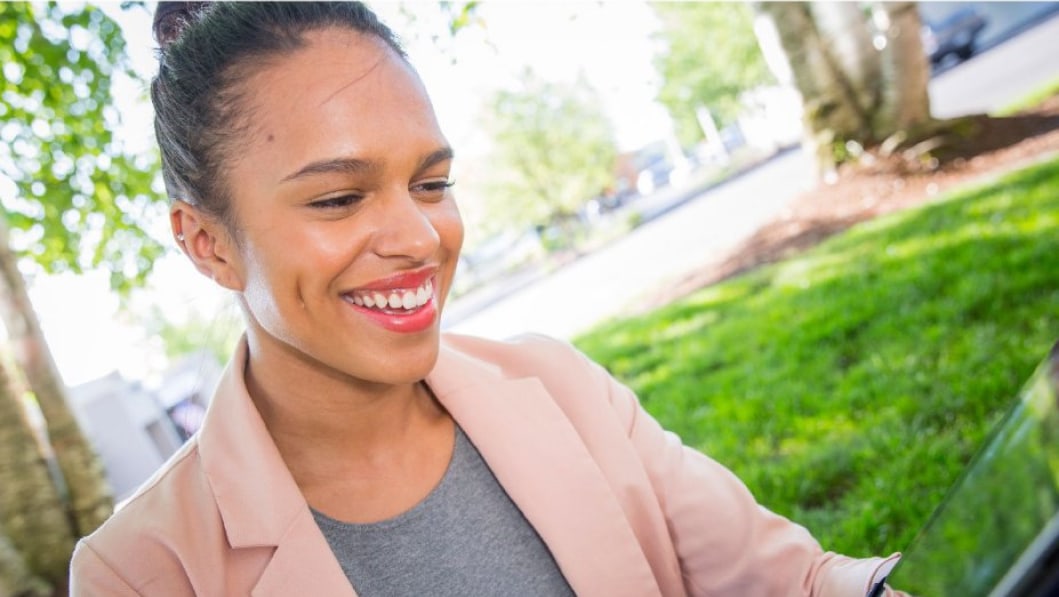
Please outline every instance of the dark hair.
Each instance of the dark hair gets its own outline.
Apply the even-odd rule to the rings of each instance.
[[[272,56],[287,54],[305,46],[304,33],[337,26],[379,38],[404,59],[405,54],[393,33],[372,11],[359,2],[159,2],[152,27],[158,44],[159,70],[151,85],[151,96],[155,111],[155,130],[162,157],[163,176],[168,195],[197,206],[231,226],[230,194],[222,174],[225,161],[238,137],[249,126],[240,84],[252,73],[253,66]]]

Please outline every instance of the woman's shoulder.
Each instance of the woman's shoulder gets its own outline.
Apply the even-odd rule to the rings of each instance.
[[[490,339],[482,337],[452,333],[445,333],[442,337],[443,350],[459,353],[465,356],[498,366],[513,373],[518,372],[525,368],[535,368],[558,361],[564,362],[572,359],[581,360],[586,358],[573,345],[565,341],[541,334],[524,334],[501,340]]]
[[[495,340],[478,337],[447,333],[443,336],[442,349],[446,356],[442,360],[442,367],[477,367],[508,378],[531,377],[539,378],[547,384],[566,381],[584,382],[587,377],[593,378],[598,376],[599,367],[569,342],[539,334],[526,334],[503,340]]]
[[[528,334],[501,341],[451,334],[445,334],[442,349],[449,354],[443,367],[455,367],[463,377],[477,369],[483,376],[496,375],[506,378],[534,378],[540,382],[550,397],[570,416],[576,419],[598,415],[600,407],[614,410],[622,420],[632,417],[638,405],[635,396],[600,365],[596,363],[570,343],[544,335]],[[463,364],[453,363],[461,360]]]
[[[165,566],[175,553],[188,553],[188,547],[201,548],[204,543],[223,537],[223,529],[199,457],[197,438],[193,437],[135,492],[118,504],[113,515],[99,528],[80,542],[72,566],[75,576],[80,568],[105,566],[135,588],[138,583],[139,572],[157,571],[158,567]],[[170,563],[179,567],[179,562]]]
[[[174,510],[177,504],[182,504],[195,495],[207,493],[208,489],[199,458],[198,436],[193,436],[152,475],[130,495],[124,498],[116,505],[114,514],[93,535],[103,537],[116,533],[127,527],[145,526],[154,527],[166,524],[168,516],[176,518],[180,513]]]

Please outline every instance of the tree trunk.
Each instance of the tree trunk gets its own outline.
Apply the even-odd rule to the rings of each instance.
[[[881,73],[880,53],[873,44],[872,33],[867,26],[866,17],[858,2],[832,2],[809,3],[809,8],[822,42],[840,71],[848,81],[854,100],[864,113],[871,114],[881,102],[881,91],[878,84]]]
[[[49,443],[52,449],[66,485],[69,511],[75,536],[84,536],[96,529],[113,512],[113,497],[105,478],[101,463],[82,431],[67,401],[65,388],[54,362],[33,309],[14,255],[10,248],[5,224],[0,219],[0,313],[15,351],[15,358],[36,398],[45,419]]]
[[[833,51],[818,30],[810,4],[797,2],[762,2],[755,5],[755,11],[771,22],[787,60],[794,84],[802,96],[804,125],[806,129],[805,145],[808,153],[813,157],[818,173],[824,173],[833,170],[836,164],[834,145],[848,139],[861,139],[871,135],[870,113],[859,102],[857,85],[847,74]]]
[[[0,531],[0,595],[15,597],[44,597],[51,594],[50,587],[43,581],[32,574],[29,570],[22,555],[16,550],[8,538]]]
[[[922,23],[915,2],[879,2],[872,7],[873,20],[886,42],[881,54],[882,62],[882,75],[879,80],[883,99],[873,124],[876,138],[883,139],[899,131],[914,130],[931,122],[928,88],[930,73],[920,34]]]
[[[23,558],[30,571],[56,585],[64,584],[74,544],[67,513],[49,474],[46,464],[27,419],[22,400],[2,361],[0,361],[0,529]]]

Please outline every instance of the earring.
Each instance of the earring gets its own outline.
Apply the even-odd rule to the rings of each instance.
[[[182,243],[185,239],[184,235],[181,231],[180,233],[177,233],[176,238],[177,241]]]

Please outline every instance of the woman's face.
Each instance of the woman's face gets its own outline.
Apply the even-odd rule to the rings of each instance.
[[[249,108],[249,126],[228,170],[236,232],[234,262],[251,338],[254,359],[271,355],[293,356],[316,367],[361,380],[388,384],[416,382],[432,369],[438,350],[440,310],[451,284],[463,236],[461,220],[449,186],[452,153],[438,125],[429,99],[416,73],[380,40],[349,31],[330,29],[307,34],[308,45],[292,54],[266,62],[243,86],[241,99]]]

